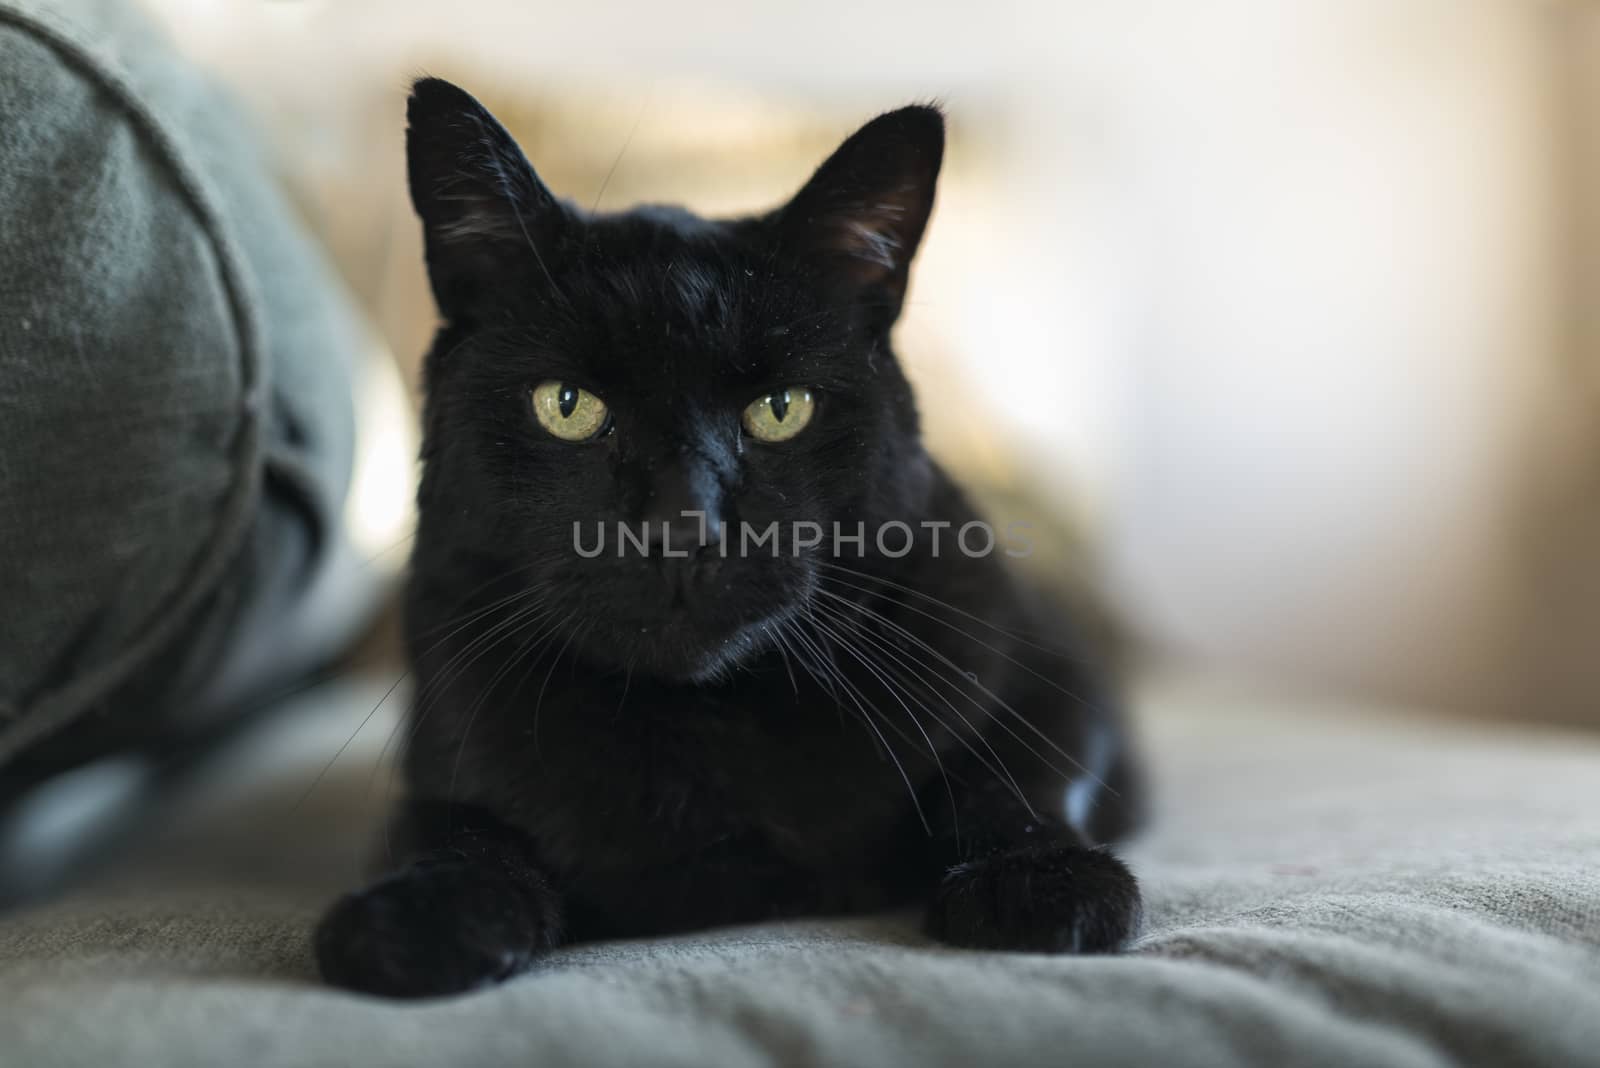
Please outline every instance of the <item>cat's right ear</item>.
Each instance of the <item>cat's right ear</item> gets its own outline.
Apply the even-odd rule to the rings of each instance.
[[[448,320],[467,315],[483,294],[510,279],[518,280],[533,276],[551,282],[546,264],[568,219],[565,210],[544,185],[512,137],[484,106],[461,88],[438,78],[421,78],[413,84],[408,104],[407,152],[409,185],[413,205],[423,224],[428,271],[439,310]]]
[[[942,112],[932,105],[913,105],[880,115],[847,139],[776,216],[786,247],[818,267],[821,275],[838,292],[862,307],[873,309],[872,316],[885,329],[898,316],[907,286],[910,267],[932,211],[946,138]]]

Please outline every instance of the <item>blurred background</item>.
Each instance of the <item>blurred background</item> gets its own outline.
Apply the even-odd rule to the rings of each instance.
[[[416,367],[435,323],[403,177],[403,100],[408,79],[425,72],[457,80],[501,115],[552,188],[586,208],[665,200],[713,214],[767,208],[786,198],[841,139],[872,114],[914,100],[941,100],[952,124],[948,164],[897,344],[920,391],[932,450],[970,483],[1071,524],[1085,536],[1075,552],[1152,665],[1325,694],[1390,698],[1457,713],[1600,723],[1600,3],[1577,0],[1135,0],[759,4],[695,0],[668,5],[514,0],[144,0],[185,49],[253,110],[303,211],[388,345],[411,393],[374,382],[371,411],[382,427],[350,511],[373,559],[403,565]]]

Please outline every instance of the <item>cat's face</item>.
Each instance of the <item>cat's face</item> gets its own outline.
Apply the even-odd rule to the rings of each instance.
[[[412,197],[424,225],[429,271],[444,323],[428,361],[422,535],[428,550],[467,553],[506,576],[495,594],[534,590],[550,640],[565,641],[594,660],[688,681],[710,678],[770,643],[769,623],[803,613],[816,582],[817,553],[831,554],[835,523],[848,535],[893,519],[915,523],[927,476],[912,397],[887,341],[931,204],[942,151],[942,120],[932,108],[910,108],[878,118],[846,142],[789,204],[765,217],[709,222],[672,208],[643,208],[615,215],[588,215],[551,196],[505,131],[467,94],[443,81],[423,80],[413,89],[408,143]],[[823,544],[795,551],[813,532],[800,524],[818,524]],[[776,542],[756,542],[776,525]]]

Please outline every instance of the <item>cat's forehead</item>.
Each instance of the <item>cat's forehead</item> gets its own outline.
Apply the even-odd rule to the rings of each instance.
[[[678,207],[643,206],[618,214],[589,218],[583,227],[578,269],[584,274],[582,282],[598,299],[609,299],[619,311],[636,310],[714,318],[731,310],[731,303],[749,289],[761,256],[751,240],[733,225],[702,218]]]
[[[827,324],[811,291],[774,252],[739,224],[704,220],[679,209],[651,207],[588,221],[581,256],[565,278],[587,334],[586,359],[602,377],[658,378],[658,386],[680,377],[687,383],[715,374],[759,379],[778,372],[786,362],[802,360],[809,351],[808,339],[819,344]]]

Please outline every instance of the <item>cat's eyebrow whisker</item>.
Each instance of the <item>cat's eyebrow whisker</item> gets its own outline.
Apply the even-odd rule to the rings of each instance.
[[[847,641],[847,635],[819,620],[814,613],[809,611],[813,625],[834,638],[835,642],[868,670],[900,705],[923,739],[942,777],[952,813],[957,811],[954,793],[940,753],[915,713],[901,696],[900,692],[892,684],[865,656]],[[948,726],[940,722],[948,730]]]
[[[818,588],[817,594],[851,606],[872,617],[924,650],[934,658],[962,675],[972,685],[1007,712],[1071,765],[1115,797],[1119,797],[1118,792],[1064,749],[1031,721],[978,679],[968,674],[946,656],[915,634],[867,606],[860,604],[833,592]]]
[[[532,253],[536,262],[549,284],[551,289],[568,309],[572,309],[573,305],[570,299],[560,287],[546,264],[537,244],[533,239],[522,213],[513,199],[507,197],[506,202],[510,209],[527,246]]]
[[[597,211],[606,190],[620,163],[631,145],[650,102],[647,98],[635,119],[626,137],[622,146],[605,175],[597,192],[590,210],[591,215]]]
[[[818,605],[866,641],[876,646],[881,664],[896,675],[904,685],[916,684],[942,703],[983,745],[992,761],[976,750],[969,741],[924,704],[924,710],[953,735],[982,766],[1007,784],[1019,801],[1034,819],[1038,818],[1026,795],[1003,759],[986,737],[930,680],[948,684],[950,680],[934,673],[928,665],[894,646],[883,638],[873,633],[865,620],[852,619],[844,612]],[[978,705],[988,721],[996,723],[1048,767],[1065,777],[1069,777],[1019,737],[1003,722],[996,720]],[[976,704],[974,699],[958,689],[957,693]],[[895,664],[888,663],[883,657],[891,658]],[[927,675],[917,673],[919,666]]]
[[[868,582],[890,587],[915,597],[927,603],[944,608],[1004,636],[1036,650],[1075,663],[1091,663],[1090,659],[1063,647],[1035,641],[1026,633],[1005,628],[948,602],[906,585],[872,573],[848,567],[833,560],[818,558],[813,561],[817,566],[846,573]],[[879,590],[858,586],[853,588],[862,589],[891,603],[910,608],[904,602],[891,597]],[[937,620],[947,627],[953,626],[942,620]],[[837,583],[843,580],[833,578]]]
[[[997,647],[942,619],[907,603],[889,598],[870,588],[831,576],[826,579],[844,587],[857,590],[881,598],[898,607],[929,619],[957,633],[1035,677],[1065,696],[1096,712],[1104,711],[1086,698],[1072,691]]]
[[[448,364],[460,350],[471,344],[482,341],[484,336],[477,334],[469,334],[454,345],[440,358],[442,362]]]
[[[801,324],[811,320],[837,314],[837,310],[832,308],[824,308],[797,317],[781,324],[767,328],[770,333],[786,332]],[[891,310],[897,307],[910,307],[923,306],[931,303],[924,301],[904,301],[897,304],[892,302],[881,301],[856,303],[852,307],[865,310]]]
[[[923,810],[915,789],[900,759],[868,709],[869,702],[863,703],[864,698],[859,691],[827,656],[819,655],[818,662],[824,670],[837,680],[861,714],[862,721],[876,736],[896,768],[905,785],[919,820],[928,834],[932,835],[932,828]],[[816,643],[805,635],[800,628],[796,627],[794,633],[800,640],[816,649]],[[886,724],[910,744],[910,739],[891,724]]]

